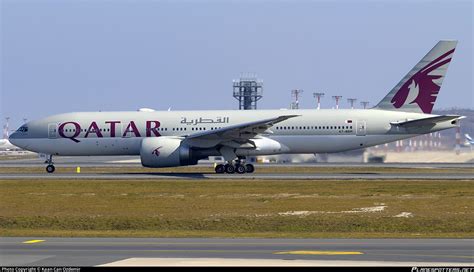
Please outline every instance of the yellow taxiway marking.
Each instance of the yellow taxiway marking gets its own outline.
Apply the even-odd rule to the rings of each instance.
[[[46,241],[44,240],[27,240],[29,241],[24,241],[23,244],[27,244],[40,243]]]
[[[288,251],[286,252],[276,252],[273,254],[284,254],[303,255],[360,255],[365,253],[354,251]]]

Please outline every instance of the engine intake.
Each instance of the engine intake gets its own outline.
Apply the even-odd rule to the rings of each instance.
[[[171,137],[162,137],[150,138],[142,139],[140,151],[141,162],[144,167],[151,167],[155,168],[164,167],[171,167],[197,164],[198,158],[193,155],[193,150],[186,145],[182,144],[182,139]]]

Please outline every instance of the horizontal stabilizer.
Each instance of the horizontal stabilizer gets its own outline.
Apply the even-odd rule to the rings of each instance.
[[[453,115],[440,115],[442,116],[437,116],[425,118],[410,120],[395,122],[391,122],[390,124],[395,126],[406,127],[410,127],[431,126],[436,124],[436,123],[448,121],[453,121],[465,118],[465,116]]]

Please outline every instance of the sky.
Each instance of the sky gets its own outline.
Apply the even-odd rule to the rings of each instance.
[[[162,110],[238,109],[238,103],[232,96],[232,80],[247,72],[255,73],[264,83],[263,97],[258,104],[259,109],[274,109],[288,107],[291,101],[291,89],[303,89],[299,108],[315,108],[314,92],[325,92],[321,108],[330,108],[334,106],[331,96],[342,95],[341,109],[349,107],[345,99],[351,97],[377,104],[391,89],[440,39],[457,39],[459,43],[435,105],[435,109],[455,107],[474,108],[473,81],[473,1],[366,1],[178,1],[36,0],[0,0],[1,23],[0,72],[0,125],[9,115],[12,128],[19,126],[24,118],[31,120],[59,113],[77,111],[115,111],[134,110],[145,107]]]

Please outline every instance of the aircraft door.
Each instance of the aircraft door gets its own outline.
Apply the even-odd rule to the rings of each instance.
[[[48,137],[49,139],[53,139],[57,138],[58,125],[55,123],[52,123],[48,124]]]
[[[357,121],[356,130],[356,135],[359,136],[365,136],[366,134],[366,121]]]

